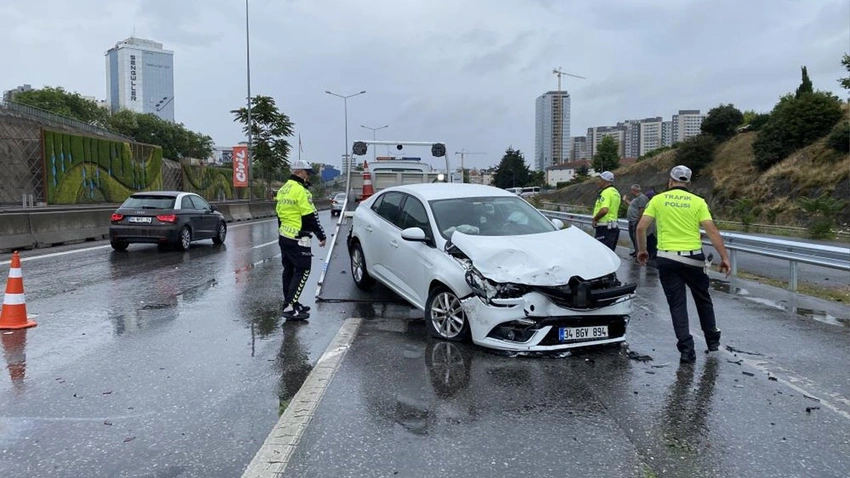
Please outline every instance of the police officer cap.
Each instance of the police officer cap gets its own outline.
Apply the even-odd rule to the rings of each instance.
[[[671,169],[670,177],[677,182],[688,183],[691,181],[692,171],[687,167],[683,165],[678,165]]]
[[[306,161],[300,160],[294,160],[290,162],[290,170],[294,171],[297,170],[307,170],[311,174],[316,174],[311,165],[311,164]]]
[[[608,182],[613,182],[614,180],[614,176],[612,172],[608,171],[604,171],[604,172],[600,174],[600,178]]]

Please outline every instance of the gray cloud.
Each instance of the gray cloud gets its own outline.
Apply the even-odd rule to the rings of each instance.
[[[349,137],[372,137],[358,125],[391,125],[377,134],[383,139],[446,140],[450,150],[486,151],[489,156],[470,156],[465,162],[477,167],[494,164],[509,144],[521,149],[530,160],[534,150],[534,98],[557,87],[553,67],[585,76],[587,80],[565,78],[563,87],[572,94],[572,134],[583,135],[587,127],[658,115],[668,118],[679,109],[704,109],[730,102],[743,109],[769,110],[781,95],[797,88],[800,65],[807,65],[815,87],[839,93],[840,56],[850,49],[850,4],[845,0],[806,2],[794,0],[682,0],[621,0],[601,2],[567,2],[552,0],[458,0],[451,2],[379,0],[251,0],[252,93],[274,96],[302,136],[308,160],[338,164],[343,148],[342,100],[322,93],[327,89],[343,94],[366,90],[368,94],[349,100]],[[104,52],[116,42],[133,34],[155,40],[175,51],[176,111],[178,121],[214,137],[217,143],[227,146],[243,139],[228,110],[242,106],[246,95],[244,2],[227,0],[128,0],[116,3],[105,0],[31,0],[0,4],[0,16],[8,27],[0,31],[0,62],[16,67],[4,70],[2,90],[25,83],[62,86],[86,95],[105,96]]]

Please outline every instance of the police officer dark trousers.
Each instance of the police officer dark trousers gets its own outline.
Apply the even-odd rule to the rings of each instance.
[[[279,190],[276,197],[279,229],[279,243],[283,268],[282,277],[284,304],[283,316],[290,320],[303,320],[309,318],[309,307],[302,305],[299,301],[311,270],[312,256],[311,248],[312,234],[317,235],[321,247],[325,246],[326,236],[318,218],[318,213],[312,202],[312,195],[307,188],[309,177],[312,172],[312,167],[304,161],[293,161],[290,165],[292,176]]]
[[[645,266],[649,257],[647,250],[647,231],[653,222],[657,223],[658,239],[657,260],[660,280],[668,303],[681,362],[694,362],[696,358],[694,340],[690,333],[687,305],[686,287],[691,290],[708,350],[715,351],[719,349],[721,331],[717,328],[713,305],[709,292],[709,278],[706,272],[706,257],[703,251],[700,236],[700,226],[704,229],[721,258],[720,271],[729,275],[730,264],[723,240],[713,221],[706,203],[701,197],[687,190],[691,177],[691,170],[684,166],[677,166],[672,169],[667,191],[656,195],[651,199],[637,226],[638,251],[638,261]]]

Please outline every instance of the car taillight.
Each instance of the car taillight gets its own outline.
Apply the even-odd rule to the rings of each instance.
[[[111,216],[111,221],[114,222],[118,222],[122,220],[124,216],[124,215],[117,213],[113,213]]]
[[[160,222],[171,223],[175,223],[177,219],[177,216],[172,214],[173,215],[157,215],[156,217]]]

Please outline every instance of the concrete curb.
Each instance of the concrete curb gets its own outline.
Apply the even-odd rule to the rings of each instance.
[[[282,415],[277,423],[243,474],[241,478],[269,478],[282,476],[307,427],[312,419],[326,390],[355,337],[363,319],[357,318],[348,318],[344,323]]]

